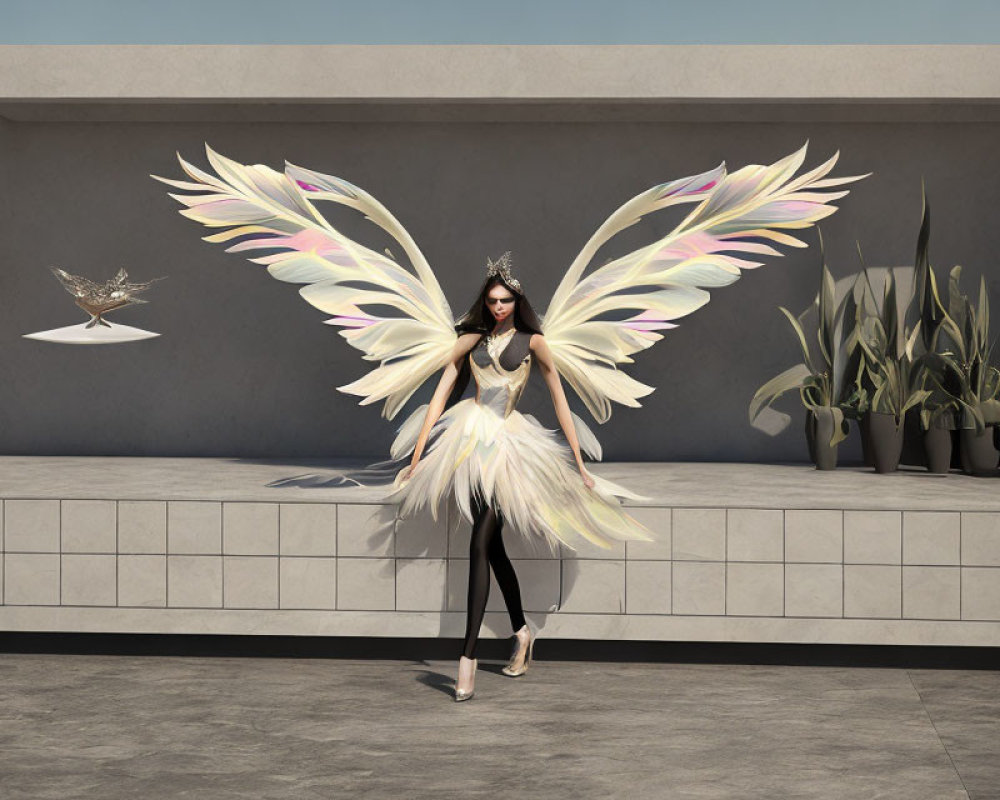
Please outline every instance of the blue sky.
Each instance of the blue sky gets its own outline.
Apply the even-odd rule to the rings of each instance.
[[[0,44],[649,44],[994,44],[1000,42],[1000,0],[687,0],[380,0],[69,0],[0,0]]]

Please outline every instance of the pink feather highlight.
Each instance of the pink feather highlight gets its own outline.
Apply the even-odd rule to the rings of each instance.
[[[309,229],[305,229],[290,236],[276,236],[258,237],[240,242],[227,248],[226,252],[239,252],[249,250],[265,248],[278,248],[302,252],[314,252],[322,256],[343,252],[345,248],[323,232]]]
[[[647,310],[638,315],[629,318],[621,323],[625,327],[641,331],[650,331],[677,328],[676,324],[666,322],[659,313],[651,310]]]
[[[344,327],[357,328],[364,328],[374,324],[379,320],[369,317],[345,316],[338,316],[325,321],[326,324],[337,325]]]

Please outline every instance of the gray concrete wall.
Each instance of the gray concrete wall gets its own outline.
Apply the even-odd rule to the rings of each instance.
[[[733,99],[864,99],[997,98],[1000,88],[1000,48],[993,45],[823,46],[803,45],[523,46],[438,45],[220,46],[6,46],[0,46],[0,97],[20,100],[105,98],[129,101],[150,98],[235,100],[456,99]]]
[[[809,166],[841,149],[840,174],[875,172],[840,203],[843,209],[823,224],[831,269],[838,277],[857,269],[854,240],[860,240],[870,264],[910,264],[920,215],[920,179],[925,177],[934,209],[932,255],[940,269],[962,262],[972,279],[982,271],[997,286],[995,208],[1000,207],[998,123],[958,105],[954,117],[983,121],[893,121],[893,106],[881,106],[884,122],[852,121],[850,113],[781,112],[779,124],[762,121],[759,108],[742,123],[739,105],[672,123],[667,105],[648,121],[614,117],[614,108],[582,113],[579,104],[565,106],[566,123],[552,105],[536,121],[525,111],[517,121],[450,121],[431,106],[401,107],[380,121],[252,122],[256,115],[273,118],[274,107],[244,107],[233,120],[199,121],[191,106],[176,106],[180,122],[105,121],[80,106],[81,122],[6,122],[0,129],[0,162],[8,211],[0,222],[5,267],[0,274],[0,347],[7,379],[0,386],[0,454],[76,454],[371,457],[384,455],[395,429],[376,411],[333,389],[360,376],[366,365],[289,285],[274,282],[262,269],[201,240],[202,227],[184,218],[149,173],[178,176],[174,150],[203,165],[202,142],[236,159],[279,167],[284,159],[347,178],[374,193],[406,224],[434,266],[456,314],[467,306],[481,280],[486,256],[513,249],[518,272],[539,312],[575,253],[606,216],[629,197],[655,183],[708,169],[724,159],[733,167],[771,161],[810,140]],[[797,359],[795,344],[776,306],[802,309],[815,293],[819,253],[813,245],[746,275],[643,355],[630,372],[658,389],[639,410],[620,409],[598,432],[608,460],[801,461],[805,456],[798,417],[792,430],[773,440],[748,427],[745,408],[757,386]],[[168,275],[147,294],[151,304],[118,312],[113,319],[164,334],[156,340],[111,347],[71,348],[22,339],[21,334],[82,322],[82,315],[47,269],[50,265],[102,279],[123,265],[138,279]],[[667,232],[674,218],[667,215],[638,225],[606,250],[609,257]],[[554,424],[547,395],[537,375],[521,407]],[[333,221],[368,244],[386,246],[371,224],[337,213]],[[494,106],[485,116],[502,120],[504,109]]]

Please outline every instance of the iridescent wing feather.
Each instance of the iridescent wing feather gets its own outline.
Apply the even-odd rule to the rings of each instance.
[[[304,285],[299,292],[309,304],[333,316],[327,323],[343,328],[341,335],[370,361],[380,361],[379,366],[339,390],[362,397],[362,406],[384,400],[383,415],[391,420],[418,387],[447,362],[457,338],[451,310],[428,263],[408,233],[383,205],[363,190],[341,179],[287,164],[283,174],[263,165],[243,165],[205,148],[216,176],[201,170],[177,156],[189,180],[175,180],[151,176],[181,191],[170,195],[186,207],[180,213],[207,226],[227,230],[204,237],[207,242],[231,243],[226,252],[269,251],[248,260],[263,265],[277,280]],[[401,245],[415,272],[408,271],[390,257],[371,250],[337,231],[315,208],[319,199],[357,210],[392,236]],[[365,307],[391,307],[399,314],[383,317]]]
[[[781,256],[775,245],[806,247],[803,241],[784,231],[805,229],[837,210],[829,203],[847,194],[847,190],[829,191],[865,176],[827,178],[839,155],[793,179],[805,158],[806,146],[770,166],[750,165],[728,175],[724,164],[709,172],[656,186],[625,203],[595,233],[563,277],[544,316],[542,329],[560,374],[571,385],[598,423],[609,420],[613,403],[634,407],[654,389],[630,377],[616,365],[634,363],[630,356],[664,338],[657,331],[676,327],[671,321],[699,309],[711,299],[707,289],[725,286],[738,280],[742,270],[759,267],[764,262],[743,257]],[[612,261],[582,277],[601,245],[651,212],[684,203],[699,203],[667,237]]]

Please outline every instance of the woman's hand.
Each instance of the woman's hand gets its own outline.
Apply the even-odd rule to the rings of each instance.
[[[593,489],[595,485],[595,482],[592,476],[581,466],[580,471],[583,481],[585,485],[588,489]]]
[[[394,486],[398,487],[410,479],[416,466],[416,463],[412,463],[400,470],[394,481]]]

